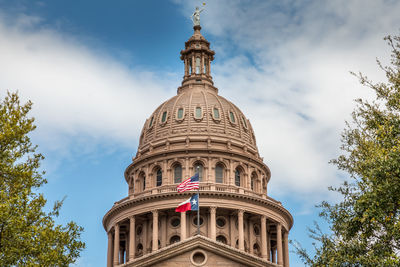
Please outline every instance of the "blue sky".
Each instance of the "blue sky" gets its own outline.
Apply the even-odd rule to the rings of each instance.
[[[34,103],[32,114],[36,119],[38,127],[31,137],[46,157],[43,163],[49,183],[42,188],[50,203],[67,195],[59,220],[60,224],[72,219],[86,229],[82,237],[87,246],[76,266],[104,266],[106,261],[106,236],[100,220],[113,203],[127,195],[128,188],[122,174],[136,152],[139,134],[145,120],[158,105],[175,94],[183,75],[183,66],[178,54],[192,33],[190,16],[195,6],[202,2],[181,0],[165,1],[148,0],[144,1],[68,1],[0,0],[0,97],[8,90],[18,90],[23,99],[31,99]],[[312,242],[305,234],[306,228],[318,219],[315,205],[325,198],[334,202],[338,198],[327,191],[328,185],[337,185],[348,176],[327,163],[339,155],[340,133],[354,106],[353,98],[371,98],[371,92],[361,87],[349,71],[361,71],[376,81],[385,79],[374,62],[377,57],[387,63],[390,51],[382,39],[386,34],[398,34],[400,27],[400,1],[297,1],[215,0],[206,2],[206,11],[202,13],[202,33],[211,43],[217,55],[212,68],[215,83],[221,95],[228,98],[240,108],[252,122],[260,152],[272,172],[269,195],[283,202],[293,215],[296,222],[289,236],[310,248]],[[291,266],[303,266],[295,254],[291,254]]]

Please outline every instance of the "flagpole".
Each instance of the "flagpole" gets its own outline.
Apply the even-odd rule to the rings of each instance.
[[[198,198],[198,202],[197,219],[197,235],[200,235],[200,207],[199,202],[200,196],[199,192],[200,184],[199,167],[198,165],[196,169],[196,170],[198,177],[199,181],[199,185],[197,190]]]

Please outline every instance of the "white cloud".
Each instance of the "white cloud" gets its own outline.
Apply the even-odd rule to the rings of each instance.
[[[255,130],[260,152],[272,172],[269,192],[275,196],[296,194],[308,198],[313,202],[326,194],[326,188],[330,185],[338,184],[340,179],[335,167],[327,162],[339,154],[340,134],[344,126],[344,120],[350,120],[350,114],[356,104],[352,101],[358,97],[369,98],[373,96],[372,92],[360,86],[356,78],[350,75],[349,71],[361,71],[374,80],[384,80],[384,75],[379,70],[375,62],[376,57],[388,62],[389,50],[382,38],[388,34],[397,34],[400,26],[400,3],[396,1],[266,1],[224,1],[208,2],[202,19],[203,33],[208,39],[213,38],[219,40],[212,45],[216,52],[216,61],[213,67],[214,75],[219,92],[239,106],[250,119]],[[182,12],[189,15],[195,4],[184,1],[175,1],[183,5]],[[236,54],[228,53],[234,50]]]
[[[39,17],[34,17],[21,14],[13,18],[0,13],[0,70],[0,94],[4,95],[6,89],[13,91],[18,90],[22,98],[32,100],[34,104],[32,113],[37,119],[38,129],[35,136],[42,140],[46,140],[46,149],[57,149],[59,154],[63,151],[67,154],[71,152],[71,143],[81,139],[71,137],[86,136],[78,148],[83,151],[88,145],[87,138],[103,142],[107,140],[135,148],[134,143],[138,136],[145,120],[160,103],[160,99],[166,99],[174,90],[180,79],[168,73],[156,74],[140,69],[130,69],[112,58],[104,51],[94,51],[89,47],[72,36],[59,33],[48,27],[41,26]],[[159,97],[148,97],[155,95]]]

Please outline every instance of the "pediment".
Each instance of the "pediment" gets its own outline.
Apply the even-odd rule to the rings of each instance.
[[[230,267],[262,267],[277,266],[277,265],[265,260],[227,245],[212,240],[203,236],[195,236],[166,247],[154,252],[145,255],[121,266],[128,267],[160,267],[179,266]]]

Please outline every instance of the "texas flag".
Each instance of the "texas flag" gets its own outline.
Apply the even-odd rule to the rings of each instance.
[[[190,210],[198,210],[198,194],[195,194],[190,198],[183,202],[178,205],[178,207],[174,210],[177,212],[184,212]]]

